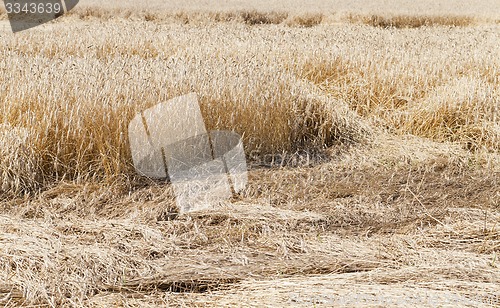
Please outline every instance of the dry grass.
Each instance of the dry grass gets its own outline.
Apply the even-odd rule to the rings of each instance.
[[[31,168],[31,177],[44,184],[63,179],[81,180],[108,179],[122,175],[133,176],[126,132],[127,123],[138,111],[175,96],[194,91],[201,96],[201,107],[209,129],[233,129],[244,136],[247,152],[251,158],[283,153],[308,152],[319,153],[333,144],[356,144],[369,140],[373,129],[385,128],[400,134],[408,133],[440,141],[458,142],[472,150],[499,151],[498,109],[499,73],[497,68],[498,32],[495,25],[449,29],[443,34],[442,28],[398,31],[347,25],[342,27],[319,25],[310,30],[279,25],[248,27],[243,23],[213,23],[200,27],[174,23],[167,28],[153,22],[129,21],[135,25],[125,37],[120,20],[96,27],[93,22],[70,22],[64,23],[70,29],[80,27],[88,30],[64,44],[59,44],[66,39],[61,32],[51,33],[52,26],[17,35],[6,35],[3,68],[9,74],[0,97],[3,123],[21,130],[31,127],[30,136],[23,146],[33,152],[38,161]],[[414,48],[426,37],[423,49]],[[297,25],[310,25],[307,21],[296,21]],[[144,37],[142,32],[149,32],[152,36]],[[24,180],[27,187],[37,187]]]
[[[350,53],[348,57],[338,55],[329,59],[308,61],[300,71],[302,76],[311,81],[337,99],[347,102],[357,113],[370,118],[379,125],[383,125],[398,133],[409,133],[441,141],[459,142],[471,149],[485,148],[496,152],[500,147],[498,122],[500,73],[496,67],[491,65],[496,61],[489,54],[499,54],[496,45],[485,44],[477,45],[485,48],[485,59],[478,61],[477,54],[469,49],[450,48],[439,36],[443,34],[441,29],[425,29],[427,43],[424,51],[414,49],[422,38],[415,34],[423,32],[385,30],[358,35],[356,44],[364,50],[372,49],[368,55]],[[473,42],[466,39],[470,29],[463,29],[452,34],[447,38],[462,46],[474,46]],[[498,40],[495,33],[491,39]],[[389,40],[392,44],[385,44]]]
[[[231,306],[237,300],[250,304],[254,301],[280,306],[298,295],[303,302],[318,297],[326,300],[345,290],[332,285],[343,284],[344,273],[368,273],[345,281],[360,292],[370,292],[368,285],[389,284],[395,288],[391,292],[379,286],[378,293],[394,300],[401,296],[408,299],[408,287],[417,286],[421,289],[415,300],[426,301],[426,293],[442,293],[466,299],[483,293],[485,297],[498,294],[498,266],[495,259],[500,243],[498,228],[500,194],[498,190],[498,174],[486,174],[468,169],[459,162],[444,162],[412,158],[413,167],[344,166],[345,160],[304,169],[256,170],[250,173],[251,184],[238,201],[226,204],[221,209],[180,216],[176,214],[169,185],[111,186],[63,184],[57,186],[29,202],[20,199],[4,202],[1,217],[0,258],[6,278],[2,288],[7,306],[17,303],[45,303],[49,305],[87,306],[132,305],[136,306],[165,304]],[[276,284],[281,295],[272,298],[262,291],[266,284]],[[306,285],[316,284],[314,289],[292,287],[282,279],[287,277]],[[369,152],[348,155],[354,160],[363,159]],[[405,154],[402,150],[393,160],[398,161]]]
[[[43,30],[10,37],[11,50],[5,50],[5,56],[12,61],[7,65],[13,74],[5,83],[5,91],[1,93],[3,122],[15,127],[37,127],[29,143],[41,161],[35,173],[42,176],[44,182],[63,179],[75,179],[80,180],[109,178],[122,174],[133,175],[127,138],[127,124],[136,112],[177,95],[192,91],[198,92],[201,99],[201,108],[209,129],[233,129],[244,136],[247,153],[252,156],[309,150],[318,151],[335,143],[355,143],[367,138],[371,129],[344,103],[323,95],[318,88],[299,79],[291,68],[298,67],[305,57],[291,58],[291,63],[285,58],[273,64],[269,60],[279,53],[279,49],[267,45],[268,36],[261,37],[265,29],[248,32],[254,40],[244,42],[246,50],[240,53],[237,45],[220,51],[217,46],[238,40],[239,31],[247,31],[244,25],[236,25],[230,33],[225,26],[215,25],[201,29],[178,25],[174,31],[185,32],[184,36],[170,36],[149,23],[137,23],[135,39],[131,33],[125,37],[120,27],[112,23],[100,30],[96,29],[75,38],[70,47],[59,45],[62,38]],[[211,34],[195,44],[192,38],[201,36],[206,30]],[[140,32],[153,30],[155,38],[145,38]],[[99,42],[94,40],[95,30],[103,34]],[[23,70],[34,61],[38,64],[30,71]],[[301,52],[308,47],[301,45],[294,52]],[[260,54],[263,47],[268,49],[268,54]],[[68,55],[64,61],[58,61],[63,54]],[[36,40],[43,40],[45,44],[37,44]]]
[[[318,13],[316,14],[303,14],[292,16],[291,17],[287,19],[286,24],[289,26],[310,27],[312,27],[321,24],[324,18],[322,14]]]
[[[283,10],[279,2],[254,0],[244,4],[227,3],[217,11],[211,9],[214,4],[149,2],[132,11],[133,2],[99,4],[84,0],[74,12],[60,21],[14,35],[2,31],[0,74],[0,195],[0,306],[13,307],[21,305],[89,307],[226,306],[301,306],[342,304],[346,306],[498,306],[499,285],[500,215],[499,39],[499,29],[492,0],[472,7],[461,0],[437,8],[433,1],[406,2],[392,9],[360,3],[348,10],[345,2],[300,3],[295,10]],[[127,122],[139,111],[176,96],[197,91],[208,129],[231,129],[243,135],[250,164],[249,185],[241,195],[210,211],[178,215],[171,185],[137,177],[131,163],[127,134]],[[334,12],[323,9],[336,4]]]
[[[245,23],[251,25],[274,24],[279,24],[283,22],[289,15],[285,13],[271,12],[260,12],[255,10],[253,11],[246,11],[241,13],[242,18]]]
[[[391,0],[374,2],[367,0],[353,2],[346,0],[305,0],[301,1],[293,0],[256,0],[244,2],[238,1],[223,1],[209,0],[201,2],[197,0],[175,1],[153,0],[139,3],[133,0],[113,1],[102,2],[97,0],[80,0],[79,7],[95,7],[101,10],[117,9],[133,11],[144,10],[157,13],[186,11],[191,12],[228,12],[249,11],[272,12],[288,12],[292,14],[336,14],[341,15],[350,13],[368,15],[401,15],[412,16],[416,15],[437,16],[467,16],[494,20],[499,18],[498,2],[493,0],[477,0],[472,7],[468,0],[445,0],[437,2],[430,0],[413,1],[409,0]]]
[[[348,20],[354,23],[359,22],[376,27],[389,28],[417,28],[427,26],[427,27],[434,26],[449,26],[458,27],[470,26],[475,23],[473,18],[468,16],[442,16],[402,15],[392,16],[374,15],[370,16],[364,15],[349,15]]]

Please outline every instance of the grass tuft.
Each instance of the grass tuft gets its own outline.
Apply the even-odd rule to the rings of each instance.
[[[240,13],[242,18],[245,23],[251,25],[274,24],[280,24],[288,17],[288,13],[278,12],[262,12],[255,10],[249,11],[243,11]]]
[[[430,27],[435,26],[442,26],[465,27],[475,24],[475,19],[467,16],[443,16],[399,15],[395,16],[379,15],[367,15],[351,14],[348,18],[351,22],[367,24],[375,27],[388,28],[418,28],[426,26]]]
[[[302,14],[289,17],[286,21],[286,24],[291,27],[307,27],[305,28],[313,27],[318,25],[322,22],[324,17],[323,14],[322,14],[316,13],[318,14]]]

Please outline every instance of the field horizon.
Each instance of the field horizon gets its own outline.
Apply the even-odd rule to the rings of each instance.
[[[12,35],[4,9],[0,9],[1,68],[0,73],[0,266],[0,305],[54,307],[260,306],[425,307],[495,307],[500,301],[498,254],[500,250],[500,5],[494,1],[483,1],[472,7],[465,1],[407,1],[361,2],[351,5],[346,1],[228,1],[218,7],[216,1],[152,2],[144,3],[86,0],[62,18],[41,26]],[[247,188],[240,194],[206,211],[179,214],[171,183],[138,176],[132,163],[127,126],[136,113],[191,91],[197,93],[207,130],[232,130],[243,137],[250,177]]]

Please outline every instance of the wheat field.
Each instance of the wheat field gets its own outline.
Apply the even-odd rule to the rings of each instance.
[[[492,307],[500,305],[499,269],[500,233],[500,4],[496,1],[424,1],[291,1],[198,1],[102,2],[87,0],[56,21],[12,35],[4,9],[0,10],[0,181],[0,306],[72,307],[246,306],[267,307],[297,306],[386,307]],[[138,176],[133,168],[126,126],[137,113],[156,104],[190,92],[197,92],[207,129],[232,130],[242,135],[249,168],[249,185],[241,194],[209,211],[179,214],[171,184]]]

